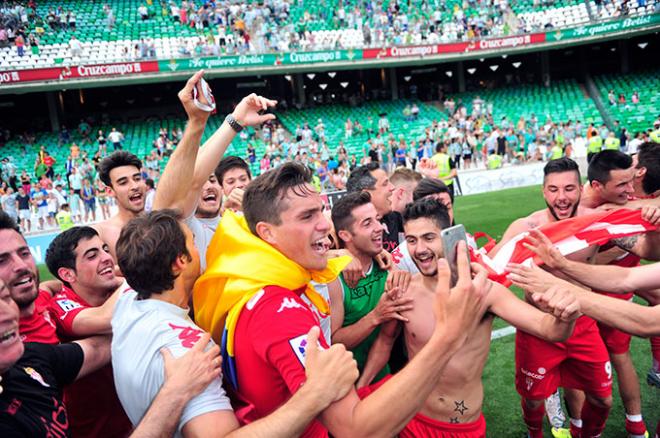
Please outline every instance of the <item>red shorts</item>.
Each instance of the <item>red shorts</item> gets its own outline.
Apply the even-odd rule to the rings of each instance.
[[[418,413],[410,421],[398,435],[401,438],[418,438],[422,437],[439,438],[486,438],[486,422],[482,413],[476,421],[468,423],[450,423],[439,421]],[[361,388],[357,391],[360,398],[365,398],[376,390],[393,376],[389,375],[373,385]]]
[[[522,397],[529,399],[542,400],[554,393],[559,386],[581,390],[593,395],[603,397],[611,396],[612,378],[612,370],[607,351],[594,320],[583,315],[577,321],[572,335],[566,342],[554,343],[543,340],[519,330],[516,335],[516,389]]]
[[[629,352],[630,345],[632,336],[622,331],[598,322],[598,327],[602,338],[605,344],[607,349],[610,354],[624,354]],[[623,294],[618,294],[598,292],[603,295],[619,299],[631,301],[634,295],[633,293]]]

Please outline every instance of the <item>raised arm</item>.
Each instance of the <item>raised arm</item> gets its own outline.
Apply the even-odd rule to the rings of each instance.
[[[630,252],[642,258],[655,261],[660,260],[660,229],[655,231],[614,240],[612,242],[622,249]],[[642,210],[642,218],[655,225],[660,227],[660,208],[653,206],[645,206]]]
[[[178,97],[183,106],[188,117],[188,121],[182,138],[172,155],[160,179],[153,204],[153,210],[171,208],[180,210],[185,217],[189,216],[195,208],[194,204],[190,206],[189,197],[193,180],[193,174],[201,137],[205,128],[210,113],[199,108],[193,102],[193,90],[197,87],[198,95],[203,103],[207,103],[204,99],[200,84],[204,71],[199,71],[189,79],[183,89],[179,91]],[[196,198],[192,198],[193,203]]]
[[[126,286],[123,284],[100,306],[87,308],[80,311],[74,318],[71,326],[73,333],[77,336],[89,336],[105,334],[112,334],[111,320],[116,302]]]
[[[79,379],[93,372],[110,363],[111,336],[105,335],[95,336],[80,340],[74,342],[79,344],[83,351],[84,359],[83,364],[76,378]]]

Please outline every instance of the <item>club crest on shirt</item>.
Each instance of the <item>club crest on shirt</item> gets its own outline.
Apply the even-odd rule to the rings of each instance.
[[[303,334],[288,341],[296,357],[299,361],[304,368],[305,366],[305,360],[307,344],[307,335]]]
[[[24,370],[28,376],[29,376],[34,380],[38,382],[43,386],[46,387],[50,387],[50,385],[46,383],[40,374],[34,369],[30,367],[24,367]]]
[[[56,300],[57,303],[64,312],[68,312],[77,308],[79,308],[83,306],[81,304],[71,300],[67,299]]]

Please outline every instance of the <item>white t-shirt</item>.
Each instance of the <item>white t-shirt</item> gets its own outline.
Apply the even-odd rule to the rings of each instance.
[[[111,321],[113,334],[111,348],[113,372],[117,393],[124,410],[135,427],[146,413],[164,382],[164,364],[160,350],[166,346],[176,359],[186,353],[200,337],[203,332],[188,316],[188,310],[166,302],[155,299],[137,300],[137,292],[129,291],[119,298]],[[221,380],[217,377],[205,390],[190,401],[185,407],[178,425],[176,437],[181,437],[181,430],[187,422],[196,417],[211,412],[221,410],[232,410],[231,404],[221,384]]]
[[[302,294],[301,299],[307,303],[312,311],[319,319],[321,331],[325,338],[328,344],[331,344],[331,335],[332,331],[331,326],[331,315],[323,315],[315,305],[308,299],[306,295]],[[330,299],[328,287],[328,284],[320,283],[313,281],[310,282],[316,291],[322,296],[323,296],[330,306]]]
[[[201,272],[205,271],[206,267],[206,255],[207,249],[214,235],[221,217],[220,215],[214,218],[197,218],[194,214],[185,220],[186,226],[187,224],[194,236],[194,243],[199,253]]]

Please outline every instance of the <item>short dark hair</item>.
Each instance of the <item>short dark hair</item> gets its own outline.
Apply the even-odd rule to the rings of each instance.
[[[377,182],[377,179],[370,173],[381,168],[377,162],[372,162],[354,169],[351,173],[346,184],[346,192],[353,192],[374,189]]]
[[[242,158],[235,156],[227,156],[220,161],[214,172],[219,184],[221,185],[225,174],[230,170],[235,168],[239,168],[245,170],[249,178],[252,179],[252,175],[248,164]]]
[[[147,178],[145,181],[145,185],[150,188],[152,189],[155,188],[155,183],[153,179],[151,178]]]
[[[276,225],[281,225],[281,213],[286,207],[285,197],[289,189],[293,189],[295,194],[299,196],[306,196],[312,192],[300,186],[312,183],[312,172],[305,166],[297,162],[288,162],[276,169],[271,170],[262,174],[250,182],[246,188],[243,199],[243,213],[249,228],[253,234],[257,235],[256,226],[259,222],[265,222]]]
[[[544,183],[545,181],[545,177],[553,173],[561,173],[566,172],[573,171],[577,173],[578,181],[581,181],[580,171],[577,163],[573,160],[567,157],[562,157],[560,158],[551,160],[545,165],[543,169],[544,175]]]
[[[110,172],[115,168],[123,166],[135,166],[139,171],[142,167],[142,162],[137,156],[129,152],[120,150],[121,151],[116,151],[102,160],[98,166],[99,177],[106,186],[112,187],[110,176]]]
[[[20,228],[15,219],[5,212],[0,210],[0,230],[11,229],[22,235]]]
[[[358,192],[349,193],[341,197],[333,206],[331,213],[331,217],[335,232],[336,233],[341,245],[343,245],[343,241],[338,236],[339,231],[344,230],[349,230],[352,226],[355,220],[354,216],[352,214],[353,210],[361,206],[371,202],[371,195],[367,192],[362,191]]]
[[[56,236],[47,249],[45,259],[49,272],[68,287],[72,286],[60,277],[58,273],[59,268],[66,268],[75,269],[75,258],[76,260],[75,250],[81,240],[87,240],[99,235],[94,228],[87,226],[75,226],[63,232]]]
[[[589,163],[588,168],[587,175],[589,182],[597,181],[605,185],[611,178],[610,174],[612,170],[622,170],[629,169],[632,165],[632,159],[629,155],[617,150],[604,150],[594,155]]]
[[[430,195],[438,194],[442,193],[446,193],[450,194],[449,190],[447,186],[442,180],[435,178],[425,178],[421,181],[420,181],[416,188],[413,192],[413,201],[416,201]]]
[[[122,230],[116,245],[117,262],[128,283],[137,293],[139,298],[144,299],[148,298],[153,294],[158,294],[173,288],[177,276],[172,271],[172,265],[181,254],[190,260],[191,256],[186,246],[186,238],[180,222],[181,216],[179,212],[169,209],[162,209],[133,219],[124,226]]]
[[[449,228],[451,224],[448,210],[446,206],[436,199],[430,198],[423,198],[406,205],[403,215],[404,226],[409,221],[424,218],[428,218],[435,222],[438,227],[442,229]]]
[[[638,161],[637,168],[646,168],[646,172],[642,182],[642,188],[646,194],[652,194],[659,190],[660,190],[660,143],[650,142],[644,142],[638,148]]]

